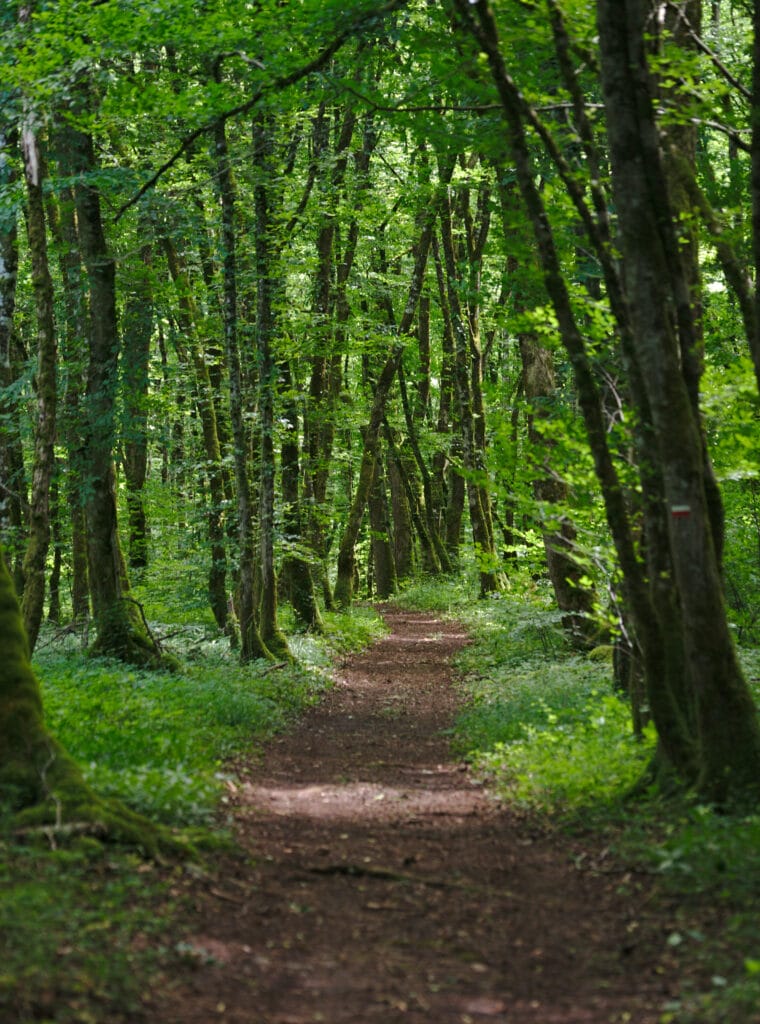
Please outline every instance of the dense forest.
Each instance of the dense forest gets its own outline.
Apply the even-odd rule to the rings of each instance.
[[[166,639],[174,624],[196,622],[240,667],[296,665],[298,636],[323,633],[326,616],[393,597],[419,581],[467,579],[485,606],[529,586],[551,595],[547,616],[573,655],[610,657],[610,689],[626,697],[633,735],[656,737],[636,791],[688,791],[709,805],[754,809],[760,796],[760,728],[749,675],[736,649],[760,644],[760,504],[757,425],[760,376],[760,130],[760,9],[746,0],[496,0],[279,1],[203,0],[5,0],[0,15],[0,798],[27,823],[103,805],[43,723],[40,688],[29,658],[38,644],[73,637],[92,654],[145,671],[177,673],[187,652]],[[142,827],[130,810],[108,804],[123,834]]]

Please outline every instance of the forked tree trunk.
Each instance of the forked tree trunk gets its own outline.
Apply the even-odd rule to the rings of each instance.
[[[525,129],[526,105],[508,71],[499,48],[497,29],[491,8],[480,3],[474,13],[465,0],[455,0],[461,17],[486,54],[502,108],[518,186],[533,233],[547,291],[557,317],[560,336],[572,366],[579,404],[605,505],[607,519],[623,575],[626,602],[631,611],[643,657],[649,700],[664,755],[681,778],[691,782],[696,776],[696,744],[686,725],[686,712],[674,691],[677,660],[670,657],[674,647],[667,634],[668,624],[657,615],[656,596],[649,592],[646,574],[638,558],[625,495],[609,446],[601,398],[583,336],[577,324],[548,216],[536,182],[537,176]],[[620,327],[624,350],[628,356],[639,416],[643,419],[642,451],[651,451],[655,440],[648,405],[640,383],[633,350],[627,310],[611,255],[609,233],[604,231],[605,201],[603,196],[594,202],[600,223],[596,224],[583,218],[603,265],[610,301]],[[645,493],[645,518],[657,502],[660,473],[653,460],[642,462],[642,482]],[[581,199],[578,205],[581,215],[588,214]],[[567,178],[568,190],[573,194],[573,180]]]

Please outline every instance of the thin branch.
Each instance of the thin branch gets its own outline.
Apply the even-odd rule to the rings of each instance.
[[[724,134],[733,141],[737,148],[744,152],[751,153],[751,147],[750,143],[745,142],[741,137],[740,131],[724,124],[713,120],[708,120],[695,117],[691,119],[692,123],[698,126],[709,128]]]
[[[733,87],[750,102],[752,102],[752,93],[732,73],[724,64],[719,57],[694,29],[681,6],[677,7],[671,1],[666,4],[671,10],[675,11],[682,20],[691,38],[699,50],[708,57],[717,69],[729,83]]]

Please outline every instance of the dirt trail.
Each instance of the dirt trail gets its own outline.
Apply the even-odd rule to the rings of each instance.
[[[198,962],[160,996],[157,1018],[166,1024],[376,1024],[468,1024],[491,1021],[497,1024],[654,1024],[670,986],[662,924],[641,916],[646,894],[619,895],[620,884],[635,885],[618,873],[577,869],[567,838],[543,835],[499,807],[450,756],[444,730],[451,726],[458,702],[447,661],[467,640],[460,626],[427,615],[386,610],[391,634],[342,667],[335,687],[295,730],[271,744],[263,761],[247,768],[233,798],[240,842],[251,855],[248,861],[222,859],[216,878],[199,881],[196,906],[183,940]],[[584,866],[599,855],[585,845]]]

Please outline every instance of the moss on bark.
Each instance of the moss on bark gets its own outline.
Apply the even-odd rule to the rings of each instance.
[[[50,835],[89,832],[101,838],[138,847],[153,856],[162,850],[189,849],[187,843],[114,801],[101,798],[87,785],[78,766],[45,728],[39,683],[31,666],[28,644],[19,605],[3,555],[0,550],[0,808],[25,835],[38,830]]]

